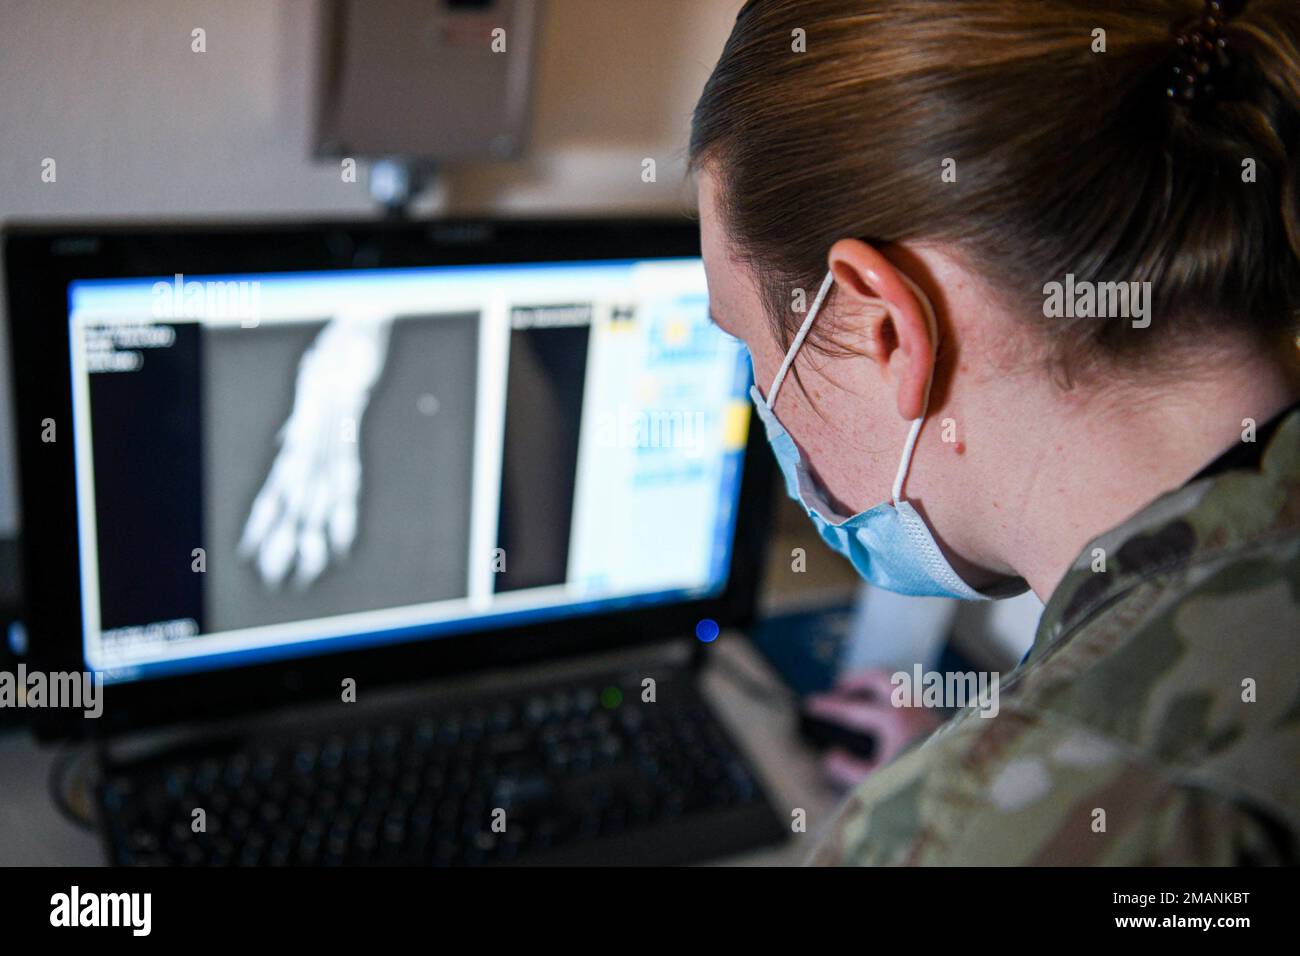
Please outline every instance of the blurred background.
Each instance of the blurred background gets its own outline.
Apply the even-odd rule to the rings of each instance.
[[[5,0],[0,63],[0,123],[7,145],[0,157],[0,219],[287,217],[373,216],[375,205],[367,190],[367,162],[360,159],[356,183],[342,183],[337,163],[312,158],[315,58],[324,5],[316,0],[60,0]],[[540,5],[527,154],[514,161],[449,165],[412,210],[419,215],[677,212],[694,206],[693,190],[683,175],[690,112],[742,4],[731,0],[630,2],[560,0]],[[0,342],[0,535],[18,528],[7,334]],[[38,170],[43,157],[61,157],[57,188],[41,182]],[[194,56],[188,39],[196,26],[206,30],[207,54]],[[641,161],[656,158],[656,182],[642,182]]]

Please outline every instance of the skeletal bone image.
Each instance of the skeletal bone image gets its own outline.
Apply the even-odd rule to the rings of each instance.
[[[203,620],[213,632],[304,621],[464,597],[469,581],[469,536],[474,467],[479,313],[472,311],[399,311],[384,302],[338,302],[326,313],[304,307],[302,316],[249,328],[227,325],[204,329],[200,345],[201,464],[196,489],[202,500],[202,535],[208,550],[208,571],[203,576]]]
[[[359,438],[361,424],[372,391],[385,366],[393,318],[343,313],[328,321],[299,362],[292,411],[277,435],[278,452],[248,515],[239,545],[240,557],[254,562],[262,582],[271,590],[279,589],[291,573],[297,589],[310,587],[332,560],[346,557],[355,539],[362,474]]]

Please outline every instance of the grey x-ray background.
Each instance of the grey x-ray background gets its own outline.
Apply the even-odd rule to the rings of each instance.
[[[275,437],[292,409],[299,361],[325,323],[320,321],[207,330],[203,342],[204,514],[207,569],[205,581],[206,629],[212,631],[279,623],[457,597],[466,593],[475,414],[478,315],[468,314],[399,317],[393,325],[386,362],[357,431],[362,469],[356,538],[346,559],[334,558],[315,582],[300,591],[290,579],[273,591],[264,584],[253,562],[239,559],[237,547],[253,501],[265,481],[278,447]]]

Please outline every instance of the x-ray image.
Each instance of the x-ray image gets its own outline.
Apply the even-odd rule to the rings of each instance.
[[[202,371],[204,522],[207,553],[205,604],[207,628],[214,631],[263,625],[461,597],[466,589],[476,385],[478,314],[465,314],[350,320],[346,317],[204,330]]]

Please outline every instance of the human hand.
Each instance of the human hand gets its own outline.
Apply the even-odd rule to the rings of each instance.
[[[838,789],[851,789],[915,740],[934,731],[943,722],[933,711],[922,708],[894,706],[891,701],[892,686],[889,672],[882,669],[866,669],[847,675],[830,691],[809,696],[803,705],[807,713],[858,733],[871,736],[874,741],[874,750],[869,758],[854,754],[843,748],[831,748],[822,758],[820,769],[824,777]]]

